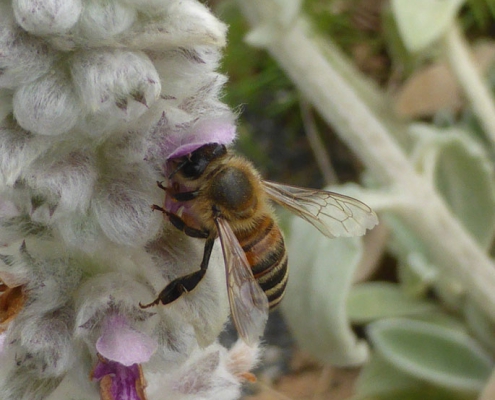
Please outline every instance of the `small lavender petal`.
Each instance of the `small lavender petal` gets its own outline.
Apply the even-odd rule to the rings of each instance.
[[[144,363],[148,361],[156,350],[158,345],[156,341],[143,333],[136,330],[129,325],[124,317],[119,315],[115,315],[108,318],[103,327],[102,336],[96,341],[96,349],[102,356],[111,361],[115,361],[125,366],[130,366],[137,363]]]
[[[235,125],[230,121],[222,119],[214,119],[201,121],[195,125],[191,131],[180,136],[175,137],[171,137],[167,144],[166,155],[166,159],[178,157],[188,154],[206,144],[211,143],[216,143],[228,145],[234,140],[236,131]]]

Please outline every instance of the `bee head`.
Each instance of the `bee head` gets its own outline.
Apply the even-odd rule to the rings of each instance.
[[[179,174],[189,180],[194,180],[199,178],[204,172],[209,164],[214,160],[226,154],[227,151],[224,145],[216,143],[209,143],[186,155],[168,160],[167,164],[172,171],[169,177],[170,180],[175,174]]]

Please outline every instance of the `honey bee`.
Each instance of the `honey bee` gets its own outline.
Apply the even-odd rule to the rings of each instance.
[[[145,308],[160,304],[169,304],[196,287],[206,273],[215,239],[220,238],[226,270],[227,288],[233,322],[241,338],[250,345],[256,342],[263,333],[269,311],[279,304],[284,294],[288,277],[287,255],[283,236],[275,220],[269,199],[286,208],[312,224],[327,237],[362,235],[378,223],[376,214],[365,204],[353,198],[328,191],[301,188],[263,180],[249,161],[228,151],[224,145],[211,142],[184,156],[167,160],[166,170],[170,171],[168,185],[158,184],[166,193],[163,207],[154,205],[153,209],[162,211],[174,226],[189,236],[206,240],[202,259],[199,270],[174,280],[167,285],[153,302],[140,306]]]

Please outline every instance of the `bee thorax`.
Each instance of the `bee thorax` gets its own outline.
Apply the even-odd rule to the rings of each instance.
[[[236,168],[225,168],[218,173],[211,182],[209,190],[211,200],[221,208],[224,208],[230,211],[242,212],[244,210],[248,211],[256,206],[256,199],[253,186],[250,179],[244,171]]]

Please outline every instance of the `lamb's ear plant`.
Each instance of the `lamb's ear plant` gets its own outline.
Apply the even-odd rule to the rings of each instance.
[[[152,204],[163,205],[164,195],[155,183],[164,179],[164,161],[182,145],[215,142],[229,144],[235,137],[235,115],[218,99],[227,78],[217,71],[226,37],[226,26],[215,18],[205,6],[194,0],[8,0],[0,2],[0,395],[2,400],[79,399],[148,400],[159,399],[233,399],[239,397],[241,384],[257,359],[257,348],[240,343],[229,350],[215,342],[228,317],[223,260],[219,248],[214,249],[208,274],[194,293],[166,307],[142,310],[138,304],[150,302],[171,279],[199,268],[203,246],[166,224],[161,213],[152,211]]]
[[[404,48],[417,56],[422,52],[447,58],[481,130],[460,122],[445,126],[401,120],[394,113],[393,99],[362,75],[328,36],[316,30],[297,0],[236,0],[251,27],[245,39],[248,44],[266,49],[279,64],[303,96],[333,128],[366,167],[363,186],[339,186],[331,188],[363,200],[379,213],[383,229],[389,229],[388,250],[396,256],[398,264],[398,282],[362,282],[353,286],[353,281],[366,257],[365,241],[359,239],[329,242],[302,221],[294,220],[289,231],[289,254],[291,261],[291,278],[282,310],[300,346],[324,362],[341,366],[363,366],[356,388],[355,399],[454,399],[476,399],[482,391],[484,399],[494,398],[494,388],[487,386],[495,357],[495,265],[491,253],[495,231],[494,128],[495,108],[488,83],[473,64],[469,47],[456,19],[464,1],[454,0],[440,2],[396,0],[390,1],[391,13]],[[352,323],[366,326],[367,337],[373,346],[353,335]]]

